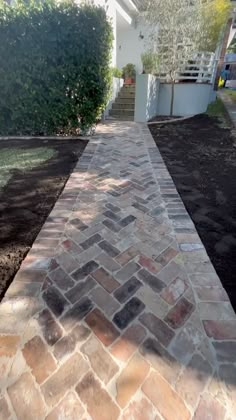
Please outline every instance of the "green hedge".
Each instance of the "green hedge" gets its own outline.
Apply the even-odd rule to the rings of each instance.
[[[35,0],[29,2],[17,1],[12,8],[4,1],[0,0],[0,135],[26,134],[35,135],[76,133],[92,126],[101,115],[107,102],[111,79],[110,64],[112,44],[112,29],[103,8],[92,6],[78,6],[73,1],[58,3],[50,0],[42,1]]]

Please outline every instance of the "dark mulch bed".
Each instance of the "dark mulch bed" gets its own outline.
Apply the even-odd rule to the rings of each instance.
[[[180,194],[204,244],[214,266],[230,298],[232,304],[236,311],[236,190],[235,186],[236,178],[236,141],[232,136],[230,130],[220,127],[217,119],[203,114],[187,120],[171,124],[155,125],[149,126],[151,132]]]
[[[2,298],[7,288],[8,288],[22,261],[25,257],[62,190],[69,176],[87,144],[85,141],[75,140],[48,140],[33,139],[29,140],[16,140],[0,141],[0,148],[18,147],[27,149],[32,148],[37,148],[43,146],[54,148],[57,152],[55,156],[43,164],[31,170],[24,173],[16,171],[6,186],[0,192],[0,298]]]
[[[149,122],[156,122],[169,121],[181,118],[182,117],[176,116],[165,116],[160,115],[156,116],[149,120]]]

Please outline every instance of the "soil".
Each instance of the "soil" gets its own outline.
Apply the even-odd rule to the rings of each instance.
[[[156,116],[149,120],[149,122],[156,122],[169,121],[181,118],[180,116],[163,116],[159,115],[157,116]]]
[[[186,207],[193,221],[211,260],[228,294],[235,311],[236,311],[236,191],[235,187],[236,171],[236,140],[232,135],[230,130],[221,127],[218,119],[203,114],[184,121],[168,124],[149,126],[151,132]]]
[[[87,142],[79,140],[44,140],[40,139],[22,140],[16,140],[0,141],[0,148],[18,147],[27,149],[45,146],[53,148],[58,152],[55,156],[43,164],[27,172],[14,171],[13,176],[5,187],[0,192],[0,298],[2,298],[19,268],[22,261],[31,247],[45,220],[53,207],[77,161],[86,146]]]

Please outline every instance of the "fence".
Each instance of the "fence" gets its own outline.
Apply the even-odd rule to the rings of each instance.
[[[210,53],[204,52],[203,53],[199,52],[198,54],[197,52],[191,61],[190,59],[188,64],[182,64],[182,67],[178,73],[175,81],[188,81],[202,83],[212,83],[213,81],[214,72],[216,64],[216,58],[214,53]]]

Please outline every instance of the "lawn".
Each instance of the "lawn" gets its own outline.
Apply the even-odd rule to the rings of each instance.
[[[207,114],[202,114],[187,120],[170,124],[150,125],[150,130],[186,207],[194,223],[215,268],[230,298],[232,304],[236,311],[236,285],[235,281],[236,263],[236,216],[235,212],[236,204],[235,176],[236,172],[236,146],[235,139],[231,134],[230,129],[224,128],[218,118],[224,114],[221,101],[217,100],[216,104],[210,106]]]
[[[222,127],[227,128],[229,128],[231,124],[231,123],[224,105],[221,99],[219,98],[217,98],[215,102],[211,103],[208,107],[206,114],[210,117],[217,117]]]
[[[0,188],[3,188],[9,181],[11,177],[14,170],[19,170],[23,172],[30,170],[36,167],[50,159],[57,153],[56,150],[52,148],[42,147],[32,149],[32,148],[25,149],[14,147],[8,147],[0,150]]]
[[[69,176],[85,147],[87,142],[76,140],[41,140],[36,138],[29,140],[9,140],[0,142],[0,297],[2,297],[20,266],[22,261],[31,247],[45,220],[53,207]]]
[[[236,102],[236,90],[226,89],[224,89],[224,94],[225,94],[234,102]]]

